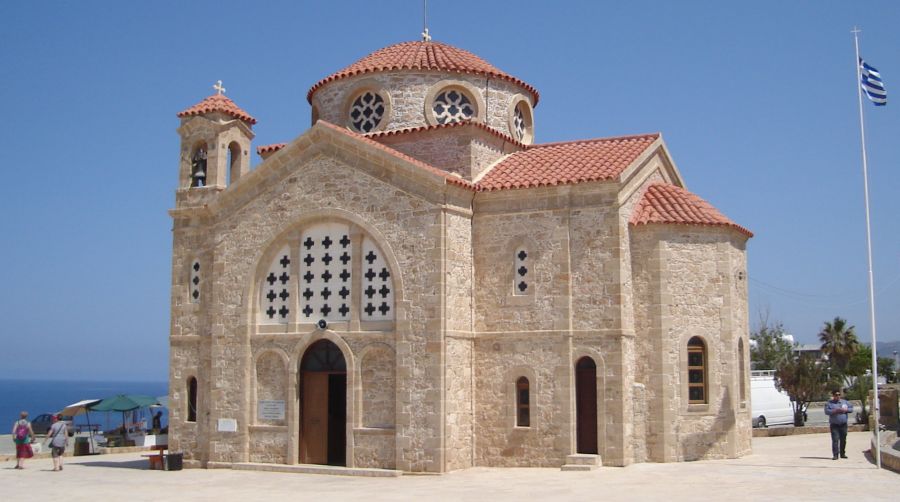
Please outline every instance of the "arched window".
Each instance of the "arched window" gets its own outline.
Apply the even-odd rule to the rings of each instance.
[[[261,280],[259,321],[264,324],[310,323],[357,320],[364,321],[393,321],[395,317],[394,296],[394,278],[386,255],[372,238],[364,235],[351,239],[359,230],[351,231],[351,226],[345,222],[324,222],[304,228],[299,234],[299,240],[292,239],[284,244],[279,253],[272,256],[269,267]]]
[[[529,382],[526,377],[521,377],[517,380],[516,387],[516,408],[517,410],[516,427],[530,427],[530,395]]]
[[[742,403],[746,401],[746,374],[743,339],[739,339],[737,351],[739,379],[739,396]]]
[[[692,337],[688,343],[688,370],[689,404],[704,404],[708,402],[707,370],[706,372],[707,360],[706,347],[702,339],[698,337]]]
[[[229,185],[240,177],[241,172],[242,154],[240,145],[236,142],[231,142],[228,147],[228,163],[226,185]]]
[[[187,422],[197,422],[197,379],[194,377],[189,377],[187,385],[188,402],[187,405]]]

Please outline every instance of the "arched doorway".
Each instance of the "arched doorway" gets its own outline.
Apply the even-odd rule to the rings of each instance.
[[[347,386],[346,363],[340,350],[332,341],[320,340],[310,346],[303,356],[300,367],[300,462],[313,464],[346,465],[346,404]]]
[[[577,361],[575,367],[576,405],[576,431],[577,453],[598,454],[597,431],[598,427],[597,418],[597,397],[596,374],[596,365],[590,357],[585,356]]]

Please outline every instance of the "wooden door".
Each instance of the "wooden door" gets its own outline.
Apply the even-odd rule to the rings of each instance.
[[[596,376],[596,365],[589,357],[583,357],[576,365],[576,418],[577,422],[576,431],[577,453],[598,454],[597,437],[597,399]]]
[[[328,427],[329,377],[328,373],[320,372],[303,372],[302,377],[303,383],[302,406],[302,423],[300,435],[301,451],[301,463],[318,464],[328,464]]]

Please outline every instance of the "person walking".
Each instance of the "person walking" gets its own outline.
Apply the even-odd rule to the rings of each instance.
[[[846,440],[848,428],[848,414],[853,412],[853,406],[847,401],[841,398],[841,392],[835,389],[832,393],[832,399],[827,402],[824,409],[825,414],[829,416],[829,421],[832,445],[833,460],[837,460],[840,457],[846,459]]]
[[[33,450],[31,445],[34,441],[34,433],[31,424],[27,419],[28,415],[28,411],[21,411],[19,420],[14,423],[12,431],[14,442],[16,446],[16,455],[17,463],[14,469],[24,469],[24,460],[33,457]]]
[[[68,441],[68,432],[66,423],[60,419],[59,415],[53,415],[51,419],[52,424],[47,434],[50,445],[53,464],[53,471],[63,471],[63,458]]]
[[[161,428],[161,420],[162,412],[158,410],[154,416],[153,415],[152,422],[152,434],[156,435],[160,434]]]

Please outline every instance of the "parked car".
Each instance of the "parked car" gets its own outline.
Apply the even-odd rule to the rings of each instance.
[[[33,431],[37,435],[46,435],[48,432],[52,424],[52,418],[53,414],[46,413],[37,416],[34,420],[31,421]],[[74,436],[75,432],[73,425],[73,417],[67,416],[62,416],[62,420],[66,423],[69,437]]]
[[[793,424],[794,420],[792,404],[789,396],[785,393],[781,392],[775,387],[774,374],[773,370],[751,371],[751,394],[752,424],[753,428],[774,425]]]

